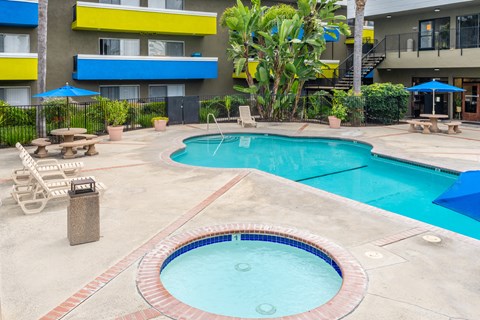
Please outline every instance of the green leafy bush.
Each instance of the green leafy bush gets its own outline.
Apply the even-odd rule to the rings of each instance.
[[[215,108],[208,108],[202,107],[204,108],[200,108],[200,122],[204,123],[208,122],[207,121],[208,114],[212,113],[217,119],[219,112],[219,110]]]
[[[390,124],[395,122],[399,119],[403,118],[407,111],[409,94],[405,89],[405,88],[402,84],[382,83],[377,83],[367,86],[362,86],[362,94],[365,98],[366,119],[370,122],[377,122],[385,124]]]
[[[0,138],[1,136],[0,144],[10,146],[14,146],[18,141],[22,144],[27,144],[36,138],[36,133],[35,126],[0,126]]]
[[[66,124],[68,113],[66,101],[65,99],[48,99],[43,102],[43,108],[42,112],[44,116],[47,123],[57,124],[57,127],[62,127],[67,126]]]
[[[11,106],[5,102],[0,101],[0,114],[3,120],[3,125],[8,126],[35,125],[35,108],[26,108]]]
[[[156,114],[160,116],[166,116],[166,102],[162,101],[163,102],[151,102],[144,105],[143,106],[143,113],[146,114]]]

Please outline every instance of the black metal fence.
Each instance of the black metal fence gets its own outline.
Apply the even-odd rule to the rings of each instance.
[[[14,106],[7,106],[0,104],[0,147],[12,146],[17,142],[27,144],[37,137],[49,136],[50,131],[58,128],[75,127],[86,128],[88,133],[101,135],[106,133],[106,127],[104,109],[101,100],[87,103],[71,103],[67,105],[65,100],[54,100],[42,105]],[[128,115],[124,125],[125,131],[152,127],[152,117],[168,116],[171,124],[194,123],[203,123],[207,121],[208,114],[212,113],[219,122],[237,121],[240,105],[251,105],[251,113],[260,120],[255,97],[248,95],[227,95],[223,96],[203,96],[127,100],[128,110]],[[354,125],[385,124],[397,123],[404,115],[406,108],[405,102],[401,99],[380,97],[375,101],[370,98],[350,96],[348,101],[343,102],[347,109],[347,119],[342,124],[347,126]],[[300,97],[297,109],[293,110],[294,96],[282,97],[276,97],[281,102],[281,106],[272,110],[272,118],[278,121],[309,121],[326,123],[332,108],[332,96],[325,91]],[[51,137],[55,142],[56,136]]]

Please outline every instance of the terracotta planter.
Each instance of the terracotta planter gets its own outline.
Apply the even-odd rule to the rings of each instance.
[[[123,126],[108,126],[107,129],[111,141],[118,141],[122,140],[123,128],[124,130]]]
[[[166,126],[167,122],[166,120],[154,120],[154,123],[155,131],[164,131],[166,130]]]
[[[331,128],[337,129],[340,128],[341,120],[334,116],[330,116],[328,117],[330,129]]]

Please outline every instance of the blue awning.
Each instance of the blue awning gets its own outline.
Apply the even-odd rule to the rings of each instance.
[[[479,221],[480,221],[480,171],[466,171],[460,175],[455,183],[446,191],[432,202],[438,205],[442,206],[455,211]]]

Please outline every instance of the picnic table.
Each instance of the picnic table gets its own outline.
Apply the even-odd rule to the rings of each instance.
[[[441,131],[440,130],[438,127],[438,120],[440,119],[444,119],[449,117],[448,115],[440,114],[420,114],[420,117],[427,118],[428,118],[431,123],[430,131],[433,132],[437,133]]]
[[[74,135],[77,134],[83,134],[87,132],[87,129],[83,128],[62,128],[58,129],[55,129],[50,132],[51,135],[59,136],[63,137],[63,141],[66,142],[73,142],[74,140]]]

